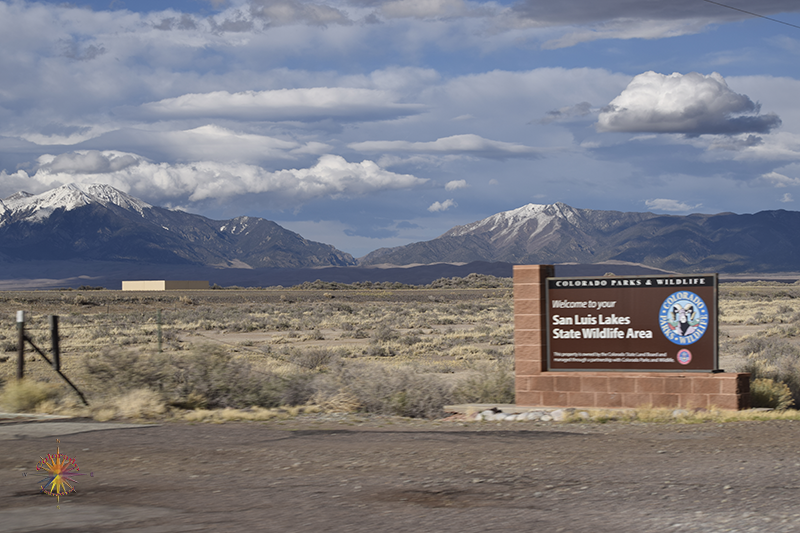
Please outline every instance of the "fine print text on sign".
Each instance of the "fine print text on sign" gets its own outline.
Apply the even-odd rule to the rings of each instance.
[[[709,371],[717,370],[717,278],[716,274],[693,276],[653,276],[578,278],[548,278],[547,283],[547,339],[548,369],[555,370]]]

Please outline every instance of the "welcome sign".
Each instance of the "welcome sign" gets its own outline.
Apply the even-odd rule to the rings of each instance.
[[[548,278],[546,288],[548,370],[583,370],[676,371],[713,371],[718,369],[717,274],[692,276],[651,276],[576,278]]]

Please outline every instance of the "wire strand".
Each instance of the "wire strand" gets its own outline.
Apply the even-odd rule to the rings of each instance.
[[[711,0],[702,0],[708,3],[723,7],[747,14],[753,16],[761,18],[778,23],[795,28],[800,29],[800,26],[790,23],[769,17],[752,12],[748,11],[718,2]]]

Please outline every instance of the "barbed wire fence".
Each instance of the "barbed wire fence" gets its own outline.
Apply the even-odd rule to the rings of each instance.
[[[164,349],[174,352],[182,351],[183,347],[177,342],[184,331],[179,322],[186,319],[187,309],[178,308],[148,309],[142,312],[106,313],[52,315],[24,312],[24,330],[27,343],[25,350],[20,354],[18,336],[9,334],[16,328],[12,317],[3,317],[0,321],[0,335],[0,361],[9,363],[16,352],[18,372],[17,377],[21,377],[20,366],[27,366],[39,376],[47,376],[47,370],[43,369],[42,361],[57,371],[61,376],[78,394],[85,404],[85,398],[78,388],[61,372],[60,363],[66,361],[72,372],[76,372],[83,356],[100,353],[104,350],[130,348],[152,353]],[[262,349],[220,339],[194,331],[192,335],[202,337],[202,343],[221,346],[232,352],[243,352],[261,356],[267,355]],[[59,365],[57,369],[52,355],[53,349],[47,350],[42,348],[51,345],[52,328],[51,321],[53,316],[57,316],[58,330],[58,351]],[[267,376],[271,374],[250,366],[250,372]],[[12,374],[7,367],[5,374],[6,379],[10,379]]]

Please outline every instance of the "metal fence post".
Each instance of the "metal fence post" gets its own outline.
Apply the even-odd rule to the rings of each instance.
[[[16,315],[17,328],[18,332],[18,356],[16,377],[19,381],[24,377],[24,359],[25,337],[24,327],[25,317],[25,311],[19,310]]]

